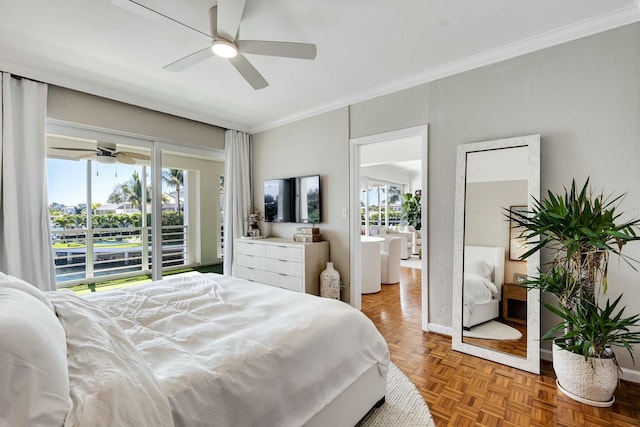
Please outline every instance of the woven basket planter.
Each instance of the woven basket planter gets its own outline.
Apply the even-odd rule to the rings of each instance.
[[[564,394],[573,399],[593,406],[610,407],[615,401],[613,394],[618,384],[619,378],[619,369],[615,359],[589,358],[585,360],[584,356],[564,350],[553,343],[553,367],[557,377],[557,385]]]

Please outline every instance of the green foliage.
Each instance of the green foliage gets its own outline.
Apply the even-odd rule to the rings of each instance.
[[[421,195],[418,191],[416,194],[407,193],[403,195],[402,204],[402,220],[407,222],[408,225],[414,226],[416,230],[421,230]]]
[[[617,223],[622,214],[616,211],[624,194],[607,200],[602,194],[594,195],[589,186],[588,178],[579,193],[574,180],[569,191],[565,188],[564,195],[554,195],[550,190],[545,201],[534,200],[532,211],[524,213],[516,211],[511,212],[511,216],[518,226],[525,230],[522,234],[533,245],[521,258],[524,259],[544,247],[551,249],[558,255],[568,258],[580,257],[585,253],[591,251],[608,251],[620,255],[623,245],[630,241],[640,239],[636,234],[640,219]],[[540,240],[535,242],[536,237]]]
[[[585,299],[580,300],[573,311],[560,306],[560,308],[544,303],[542,304],[549,310],[566,321],[555,326],[544,335],[542,339],[549,339],[560,335],[563,339],[555,341],[561,348],[579,354],[583,354],[585,358],[592,357],[606,358],[611,357],[609,349],[613,346],[622,347],[627,349],[633,360],[632,345],[640,343],[640,331],[630,331],[635,326],[640,322],[640,315],[637,314],[629,317],[623,317],[625,307],[615,311],[621,299],[621,294],[612,304],[608,298],[604,309]],[[573,325],[572,329],[566,332],[562,331],[565,323],[569,323]]]
[[[631,354],[631,344],[640,343],[640,332],[630,332],[630,328],[640,326],[640,315],[622,317],[624,309],[615,311],[622,295],[612,303],[607,298],[605,308],[599,308],[597,297],[600,291],[604,294],[607,290],[607,272],[610,252],[619,256],[635,269],[632,259],[622,253],[623,246],[631,241],[640,240],[637,234],[640,220],[620,221],[622,214],[617,210],[624,195],[608,198],[601,194],[596,195],[591,191],[588,178],[580,191],[573,180],[570,190],[564,189],[564,194],[556,195],[549,191],[546,200],[534,200],[532,210],[527,212],[507,211],[508,215],[522,231],[520,237],[526,238],[530,248],[520,259],[525,259],[544,248],[551,252],[553,259],[539,275],[526,281],[525,285],[530,289],[538,289],[556,296],[559,307],[548,304],[543,305],[563,320],[544,335],[543,339],[556,338],[561,347],[584,356],[606,357],[611,346],[625,347]]]

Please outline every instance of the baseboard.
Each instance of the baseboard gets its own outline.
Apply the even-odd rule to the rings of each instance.
[[[640,383],[640,371],[633,369],[625,368],[621,368],[621,374],[620,378],[626,381],[636,383]],[[545,349],[541,349],[540,354],[541,360],[552,362],[552,351]]]
[[[429,323],[428,326],[428,332],[431,332],[449,336],[452,336],[452,327],[439,325],[437,324]]]
[[[640,371],[633,369],[625,368],[621,368],[622,372],[621,378],[624,380],[635,383],[640,383]]]
[[[552,350],[542,349],[540,351],[540,356],[541,360],[552,362],[553,359],[552,354]]]

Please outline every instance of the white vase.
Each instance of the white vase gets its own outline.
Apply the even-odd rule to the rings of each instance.
[[[322,297],[337,299],[340,300],[340,275],[338,271],[333,268],[333,262],[327,262],[326,269],[321,272],[320,277],[320,293]]]
[[[557,384],[562,392],[578,402],[600,407],[610,407],[615,401],[613,394],[619,382],[618,369],[615,359],[588,358],[586,361],[583,355],[573,353],[562,349],[554,341],[553,348],[553,367],[557,377]]]

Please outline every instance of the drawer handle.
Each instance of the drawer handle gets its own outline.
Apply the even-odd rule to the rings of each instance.
[[[285,249],[288,247],[286,246],[282,246],[280,245],[277,247]]]
[[[285,259],[279,259],[278,261],[282,262],[286,262],[285,263],[289,261]]]
[[[289,275],[282,273],[277,273],[281,276],[285,276],[285,277]]]

